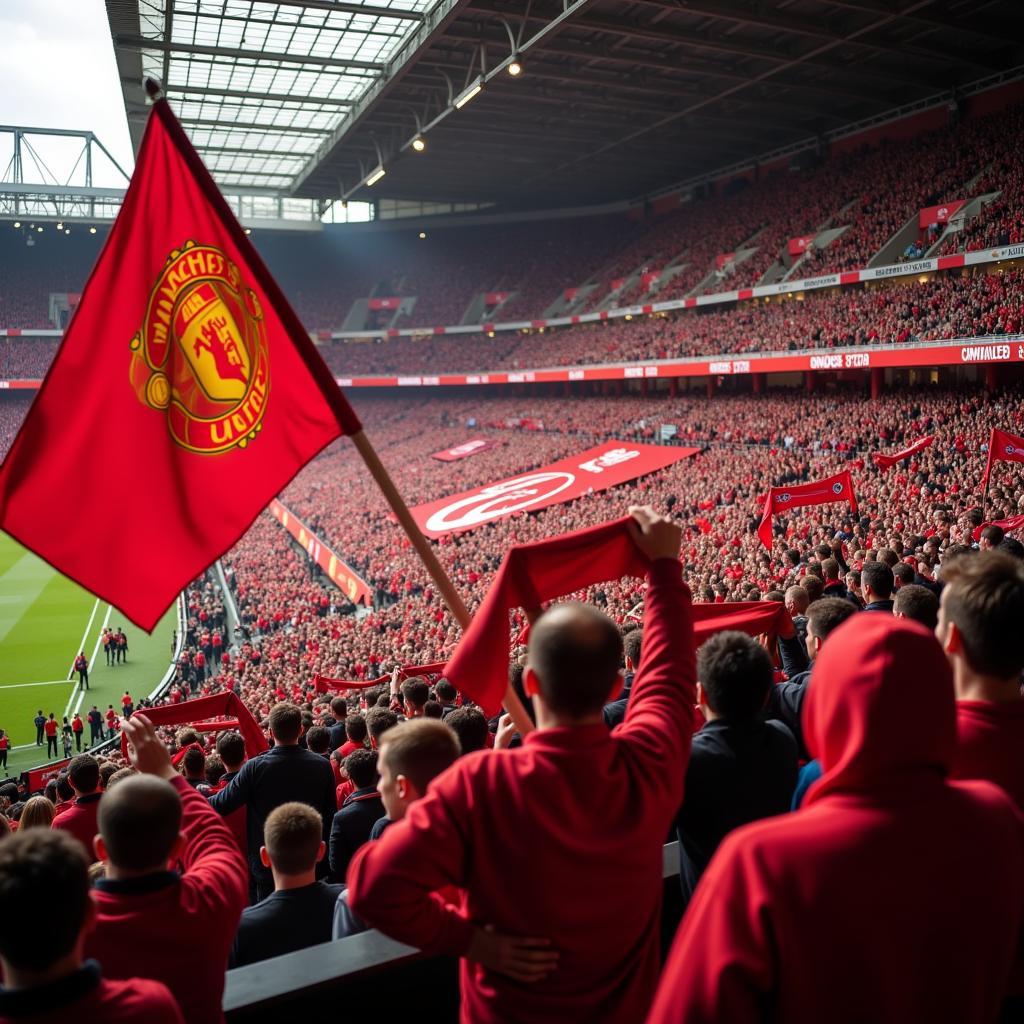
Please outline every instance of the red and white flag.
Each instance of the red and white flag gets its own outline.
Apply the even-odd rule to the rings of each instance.
[[[812,235],[797,236],[789,240],[788,245],[788,251],[791,256],[798,256],[804,253],[814,240],[817,235],[811,234]]]
[[[1020,463],[1024,462],[1024,438],[993,427],[991,433],[988,448],[988,457],[983,482],[983,486],[987,487],[993,463],[999,461],[1015,462]]]
[[[848,470],[825,479],[793,486],[771,487],[765,499],[761,522],[757,531],[759,537],[765,547],[770,549],[772,540],[771,520],[775,514],[801,507],[848,501],[852,512],[856,514],[857,506],[851,476]]]
[[[919,215],[919,229],[925,229],[934,225],[940,225],[947,224],[964,205],[965,201],[957,200],[921,209]]]

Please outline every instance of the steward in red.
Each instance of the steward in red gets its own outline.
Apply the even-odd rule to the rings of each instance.
[[[857,615],[837,629],[819,655],[802,715],[806,743],[824,770],[797,813],[741,827],[724,841],[698,886],[670,954],[647,1024],[780,1021],[790,1024],[932,1024],[936,1021],[994,1022],[999,1015],[1024,916],[1024,834],[1012,800],[989,782],[949,782],[957,736],[951,671],[935,638],[918,624],[881,615]]]
[[[218,1024],[224,1019],[221,1007],[228,956],[248,891],[247,866],[230,831],[204,797],[173,770],[168,752],[150,723],[141,712],[123,723],[133,765],[141,774],[124,780],[104,796],[100,806],[99,833],[94,842],[97,857],[105,862],[106,876],[95,884],[94,897],[97,907],[97,926],[86,942],[86,952],[100,961],[109,978],[141,977],[162,981],[177,997],[187,1024]],[[167,870],[168,863],[181,861],[183,873]]]
[[[87,753],[76,755],[70,762],[68,768],[68,781],[76,794],[75,802],[61,813],[56,815],[51,824],[51,828],[65,831],[80,841],[90,856],[93,848],[93,839],[97,832],[97,815],[101,797],[99,765],[95,757]]]
[[[517,749],[471,753],[440,775],[402,819],[356,853],[347,873],[351,909],[359,917],[393,937],[430,952],[461,956],[462,1021],[601,1022],[605,1024],[634,1024],[645,1015],[657,980],[663,844],[681,800],[695,698],[695,665],[690,595],[680,577],[678,528],[649,509],[633,509],[632,539],[651,562],[646,596],[643,652],[624,723],[609,732],[602,719],[603,704],[622,690],[622,644],[618,628],[593,607],[559,604],[538,619],[531,632],[524,686],[534,701],[538,726]],[[464,890],[462,913],[430,895],[448,885]]]

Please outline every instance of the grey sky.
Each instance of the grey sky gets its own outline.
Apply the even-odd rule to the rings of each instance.
[[[131,172],[134,162],[103,0],[0,0],[0,38],[3,42],[3,58],[0,62],[0,123],[8,125],[92,130],[127,172]],[[57,178],[67,178],[80,146],[32,141],[34,148]],[[94,165],[95,185],[123,186],[123,180],[104,160]],[[10,145],[0,151],[0,172],[10,159]],[[32,180],[35,169],[29,161],[25,169],[26,180]]]

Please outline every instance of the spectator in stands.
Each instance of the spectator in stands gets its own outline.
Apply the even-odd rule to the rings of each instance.
[[[87,851],[91,853],[93,840],[97,832],[97,815],[101,797],[99,765],[95,757],[90,754],[78,754],[69,762],[67,778],[75,794],[74,804],[53,819],[52,828],[66,831],[81,842]]]
[[[452,711],[443,721],[456,735],[463,755],[477,751],[487,749],[489,738],[488,721],[478,707],[466,705]]]
[[[291,802],[276,807],[268,816],[264,828],[265,844],[260,851],[260,858],[273,874],[275,891],[262,902],[244,909],[232,949],[229,966],[239,967],[331,940],[335,904],[343,887],[316,880],[316,867],[323,859],[327,850],[322,838],[322,823],[319,814],[306,804]]]
[[[909,583],[900,586],[895,595],[893,611],[896,617],[916,621],[931,631],[935,631],[938,621],[939,601],[934,592],[923,586]]]
[[[100,803],[95,853],[105,866],[105,877],[96,882],[97,924],[86,944],[86,952],[100,961],[108,975],[117,978],[140,976],[163,981],[176,995],[188,1024],[223,1021],[221,1005],[228,954],[246,898],[247,877],[244,862],[228,829],[200,795],[173,768],[168,751],[144,713],[136,713],[121,726],[129,742],[129,759],[139,775],[123,780]],[[166,870],[174,861],[183,865],[182,873]]]
[[[189,785],[195,788],[206,784],[206,758],[203,748],[197,744],[192,744],[185,749],[181,764],[183,777]]]
[[[603,716],[606,725],[611,728],[621,724],[625,717],[632,685],[641,656],[643,632],[638,628],[627,633],[623,639],[624,681],[622,690],[614,700],[605,705]]]
[[[1021,673],[1024,668],[1024,566],[1014,557],[992,550],[978,555],[960,558],[943,570],[944,583],[936,633],[951,663],[957,700],[957,745],[951,776],[962,779],[986,779],[1002,787],[1024,812],[1024,703],[1021,693]]]
[[[861,584],[866,612],[884,612],[892,615],[894,602],[890,599],[894,588],[894,578],[891,568],[881,560],[865,562],[861,572]]]
[[[0,990],[0,1021],[9,1022],[23,1020],[48,1024],[82,1021],[91,1024],[131,1024],[143,1020],[150,1024],[184,1024],[182,1015],[168,988],[160,982],[133,977],[118,982],[101,977],[99,964],[83,959],[83,945],[98,912],[89,894],[86,851],[69,835],[54,831],[20,830],[0,840],[0,902],[7,925],[0,929],[0,964],[5,985]]]
[[[949,782],[956,741],[952,673],[933,637],[919,625],[880,615],[857,615],[833,634],[819,657],[805,710],[807,741],[825,773],[809,793],[803,811],[744,826],[725,840],[702,880],[677,935],[648,1021],[654,1024],[695,1021],[877,1022],[996,1021],[1020,937],[1024,899],[1024,843],[1014,802],[989,782]],[[940,914],[935,912],[936,893],[946,890],[951,878],[970,879],[970,898],[945,900]],[[870,968],[865,968],[865,936],[870,936]]]
[[[807,757],[802,728],[802,710],[808,691],[812,673],[825,640],[843,623],[858,611],[849,601],[837,598],[818,600],[809,605],[807,619],[807,652],[811,665],[801,673],[792,673],[788,680],[776,685],[768,692],[767,713],[769,718],[778,720],[785,724],[795,738],[801,758]]]
[[[345,725],[348,714],[348,706],[344,697],[339,696],[332,699],[330,706],[332,720],[329,727],[330,731],[330,749],[336,750],[344,744],[346,739],[346,730]]]
[[[787,588],[784,595],[784,604],[791,617],[797,637],[806,650],[807,646],[807,612],[809,601],[807,591],[801,586],[796,584]]]
[[[465,957],[474,967],[461,971],[463,1017],[481,1022],[511,1019],[564,1021],[568,1006],[576,1018],[630,1023],[644,1017],[658,973],[657,921],[662,893],[661,848],[681,800],[695,690],[690,599],[678,563],[681,529],[648,509],[633,508],[634,538],[652,563],[645,601],[644,652],[624,726],[609,734],[601,712],[608,697],[621,689],[621,636],[613,624],[592,607],[558,603],[537,620],[531,631],[525,685],[535,704],[538,726],[517,749],[465,756],[438,778],[404,818],[358,852],[348,872],[352,912],[386,933],[431,952]],[[447,884],[465,889],[464,914],[444,907],[430,895]],[[541,870],[523,872],[523,848],[544,864]]]
[[[441,678],[436,684],[434,690],[442,709],[441,718],[445,719],[458,708],[456,702],[458,694],[456,690],[448,680]]]
[[[225,790],[237,775],[246,759],[245,743],[241,735],[233,731],[224,731],[217,736],[216,751],[225,770],[218,781],[211,785],[211,794]],[[247,811],[245,805],[225,815],[224,819],[232,834],[241,853],[248,862]]]
[[[344,763],[344,771],[355,787],[354,791],[346,797],[340,809],[334,814],[330,834],[329,856],[331,876],[335,881],[344,882],[350,862],[357,849],[368,840],[375,825],[386,812],[378,788],[378,753],[359,749],[348,755]]]
[[[377,750],[384,733],[398,724],[398,716],[387,708],[372,708],[364,715],[372,747]]]
[[[1001,527],[991,524],[984,527],[981,532],[979,542],[979,548],[983,551],[991,550],[998,547],[1003,542],[1005,535]]]
[[[445,723],[418,720],[401,723],[387,734],[381,748],[379,760],[380,775],[378,788],[386,814],[373,825],[370,840],[379,839],[387,827],[405,817],[411,805],[424,796],[430,783],[457,760],[462,752],[457,734]],[[346,892],[339,896],[335,912],[333,938],[342,938],[365,930],[365,925],[350,911]],[[486,720],[480,712],[467,706],[454,711],[452,717],[465,712],[475,711],[486,732]],[[457,893],[447,892],[447,902],[455,904],[458,900]]]
[[[697,654],[697,701],[707,722],[694,737],[684,787],[684,799],[675,823],[680,845],[680,879],[685,903],[690,901],[698,881],[725,835],[741,825],[789,810],[797,775],[798,746],[790,730],[781,721],[764,719],[765,704],[773,685],[773,667],[766,649],[744,633],[727,631],[714,635],[702,645]]]
[[[424,708],[430,696],[430,689],[428,684],[419,677],[405,680],[401,685],[402,703],[404,712],[407,719],[413,719],[424,716]]]
[[[270,731],[275,744],[269,751],[245,762],[226,788],[210,797],[210,804],[220,815],[227,815],[243,806],[247,808],[247,843],[250,871],[255,882],[257,902],[273,892],[273,876],[259,859],[259,849],[265,845],[263,827],[269,813],[280,804],[296,801],[306,803],[322,815],[324,841],[329,838],[331,821],[335,812],[334,778],[330,765],[326,759],[299,746],[302,725],[301,710],[293,704],[283,703],[273,706],[269,716]]]
[[[55,805],[45,796],[36,795],[27,800],[18,819],[19,831],[34,828],[51,828],[55,815]],[[87,851],[92,847],[86,846]]]

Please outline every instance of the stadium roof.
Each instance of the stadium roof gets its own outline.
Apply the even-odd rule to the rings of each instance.
[[[106,0],[133,138],[137,145],[145,115],[142,76],[156,76],[224,189],[313,197],[498,203],[510,207],[600,202],[640,195],[774,149],[817,138],[900,107],[946,95],[985,76],[1015,68],[1024,60],[1024,12],[1018,0],[687,0],[374,0],[368,3],[327,0]],[[418,135],[427,143],[421,154],[411,146]],[[508,72],[513,59],[523,70],[517,77]]]

